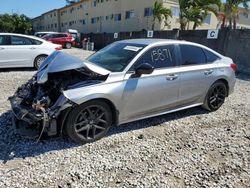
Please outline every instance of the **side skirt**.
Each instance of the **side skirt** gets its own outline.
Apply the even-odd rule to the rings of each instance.
[[[140,120],[149,118],[162,115],[171,113],[187,109],[199,106],[200,106],[204,103],[198,103],[194,104],[178,108],[171,110],[164,111],[154,114],[144,116],[138,117],[140,118],[135,118],[121,122],[120,122],[118,126],[122,125],[123,124],[132,122]]]

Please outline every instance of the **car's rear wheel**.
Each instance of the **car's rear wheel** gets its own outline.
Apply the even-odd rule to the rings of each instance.
[[[34,67],[37,69],[39,69],[40,66],[45,60],[48,56],[46,55],[41,55],[37,57],[36,57],[34,61]]]
[[[94,100],[96,101],[91,101],[83,104],[75,108],[70,112],[66,121],[65,128],[67,135],[74,141],[81,144],[90,143],[100,139],[105,136],[112,124],[112,112],[108,104],[100,100]]]
[[[203,109],[204,108],[210,111],[215,111],[219,109],[223,104],[228,93],[226,85],[221,81],[217,81],[219,82],[215,82],[210,88],[207,94],[205,101],[203,105]]]
[[[72,46],[72,44],[68,42],[66,44],[65,42],[65,47],[66,49],[70,49]]]

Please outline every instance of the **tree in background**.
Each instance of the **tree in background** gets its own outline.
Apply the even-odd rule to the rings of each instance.
[[[180,20],[181,30],[189,29],[189,23],[192,22],[193,24],[193,30],[195,30],[198,26],[202,25],[204,21],[210,12],[215,13],[213,14],[217,15],[219,8],[221,4],[220,0],[179,0],[180,8]]]
[[[221,9],[224,13],[226,18],[229,22],[229,28],[232,29],[232,28],[236,29],[237,21],[237,20],[239,16],[239,6],[242,5],[243,5],[244,8],[249,8],[248,4],[250,1],[248,0],[226,0],[225,4],[222,4]]]
[[[172,17],[172,13],[171,10],[163,6],[165,5],[161,2],[156,1],[154,4],[153,11],[153,19],[152,30],[156,29],[155,28],[155,24],[157,20],[161,25],[162,21],[164,21],[164,26],[167,26],[168,24],[168,18],[171,17]]]
[[[0,32],[4,32],[19,33],[26,33],[32,30],[32,24],[31,19],[26,16],[22,14],[21,15],[15,14],[9,15],[11,14],[2,14],[4,15],[0,15]]]

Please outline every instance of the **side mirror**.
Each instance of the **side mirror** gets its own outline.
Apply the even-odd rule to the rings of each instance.
[[[151,65],[147,63],[144,63],[135,68],[135,74],[139,76],[143,75],[144,74],[150,74],[154,71],[154,67]]]

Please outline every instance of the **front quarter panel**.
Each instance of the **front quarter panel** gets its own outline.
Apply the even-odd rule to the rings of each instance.
[[[79,105],[93,99],[98,99],[103,98],[101,99],[106,99],[113,103],[115,107],[119,110],[123,93],[124,87],[125,87],[125,83],[123,80],[123,74],[117,74],[111,73],[106,81],[102,83],[85,87],[78,88],[64,91],[63,93],[66,98],[67,98],[71,101]]]

